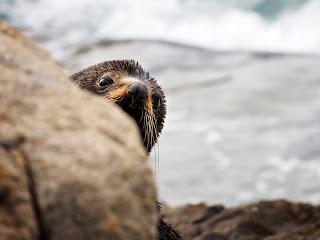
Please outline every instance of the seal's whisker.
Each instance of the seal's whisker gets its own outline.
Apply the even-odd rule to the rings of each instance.
[[[139,126],[144,118],[144,114],[145,116],[144,112],[144,110],[141,114],[138,124]]]
[[[143,126],[145,134],[144,138],[144,142],[148,151],[149,151],[149,139],[150,135],[149,124],[149,114],[147,113],[145,114],[144,115],[144,122]]]
[[[152,117],[151,121],[152,125],[152,142],[155,142],[156,141],[157,133],[157,129],[156,124],[157,126],[156,118],[154,114],[155,113],[152,113]]]
[[[152,143],[154,144],[156,141],[156,119],[154,113],[152,113],[152,118],[151,120],[153,128],[152,131]]]
[[[151,141],[153,137],[152,134],[152,124],[151,115],[149,112],[148,117],[149,127],[148,125],[149,129],[149,133],[148,136],[149,134],[149,139],[148,144],[149,148],[151,148],[150,144],[151,146]]]
[[[151,149],[154,142],[154,115],[152,111],[149,116],[150,130],[150,141],[149,145],[150,143],[150,147]]]
[[[151,123],[150,125],[149,123],[149,135],[150,135],[149,140],[149,148],[153,147],[150,145],[152,145],[153,133],[152,134],[153,130],[152,132],[152,122],[151,117],[152,117],[150,113],[149,115],[149,122],[150,124]]]
[[[156,143],[157,149],[156,148],[157,152],[158,164],[158,171],[160,168],[160,162],[159,149],[159,145],[160,144]]]
[[[156,168],[157,164],[157,160],[156,153],[154,150],[155,163],[154,161],[154,168],[155,182],[157,186],[157,166]]]
[[[110,94],[105,94],[107,95],[103,98],[105,98],[107,102],[112,103],[117,103],[123,100],[124,96],[120,96],[114,97],[110,96]]]

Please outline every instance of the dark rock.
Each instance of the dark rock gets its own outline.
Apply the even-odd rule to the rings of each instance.
[[[283,200],[278,200],[274,201],[263,201],[242,207],[224,209],[220,207],[218,211],[214,214],[210,214],[217,206],[210,207],[203,204],[193,205],[189,205],[182,207],[172,209],[168,208],[165,209],[166,216],[181,233],[184,239],[205,240],[283,240],[291,239],[304,240],[315,240],[320,239],[320,207],[302,203],[294,203]],[[201,221],[194,221],[195,218],[203,220]]]

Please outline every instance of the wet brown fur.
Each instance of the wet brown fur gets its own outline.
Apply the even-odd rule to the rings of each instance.
[[[157,81],[136,62],[133,60],[114,60],[100,63],[87,68],[72,75],[71,78],[82,88],[90,91],[105,98],[109,102],[117,103],[119,105],[131,116],[135,119],[139,127],[142,138],[147,151],[149,153],[157,141],[162,130],[166,113],[166,103],[164,94],[161,88],[157,83]],[[127,92],[130,85],[131,84],[138,81],[142,82],[147,86],[148,92],[148,96],[143,104],[143,109],[131,109],[129,105],[129,101]],[[114,83],[104,91],[100,91],[96,83],[104,76],[110,76],[114,81]],[[159,108],[155,109],[153,105],[152,97],[155,93],[160,97],[161,103]]]

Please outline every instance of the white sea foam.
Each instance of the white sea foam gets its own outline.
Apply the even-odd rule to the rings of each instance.
[[[166,0],[153,1],[141,0],[120,0],[116,1],[108,0],[16,0],[13,5],[13,1],[4,0],[0,10],[0,14],[4,16],[4,9],[9,17],[9,21],[26,30],[31,36],[41,39],[45,39],[44,43],[51,50],[60,50],[64,47],[79,42],[88,42],[88,39],[122,39],[127,38],[150,39],[160,39],[205,47],[213,49],[273,51],[320,54],[320,29],[318,25],[320,14],[320,0],[303,1],[295,0],[277,0],[278,8],[268,10],[272,2],[268,0],[230,0],[226,1]]]

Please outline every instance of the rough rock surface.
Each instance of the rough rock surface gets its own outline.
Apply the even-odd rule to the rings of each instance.
[[[114,106],[108,105],[100,99],[81,91],[71,83],[57,65],[51,61],[49,57],[29,40],[3,22],[0,22],[0,169],[0,239],[69,239],[96,239],[154,239],[156,232],[156,199],[152,173],[133,122]]]
[[[272,240],[320,240],[320,206],[313,206],[309,204],[299,203],[293,203],[283,200],[276,200],[274,201],[263,201],[242,207],[232,208],[226,208],[221,205],[208,206],[204,204],[190,205],[173,209],[165,208],[166,216],[181,233],[185,240]]]

